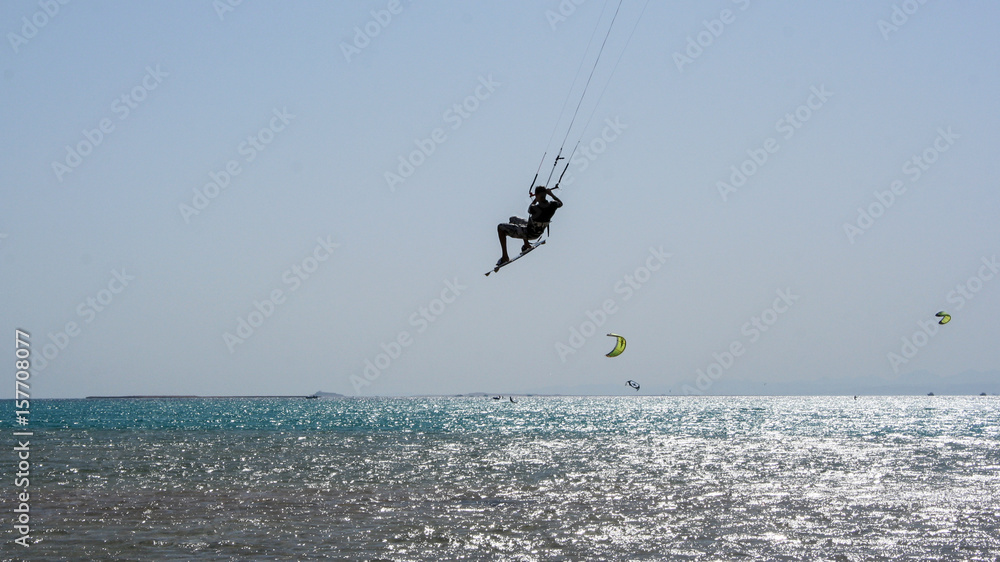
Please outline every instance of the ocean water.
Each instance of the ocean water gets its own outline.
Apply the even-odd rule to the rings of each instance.
[[[517,403],[486,398],[34,400],[29,428],[15,427],[12,401],[5,401],[0,426],[13,444],[12,431],[31,430],[31,547],[16,545],[11,525],[16,493],[12,471],[3,470],[4,559],[81,560],[673,560],[1000,560],[1000,398],[986,397],[519,397]],[[3,465],[17,466],[12,443]]]

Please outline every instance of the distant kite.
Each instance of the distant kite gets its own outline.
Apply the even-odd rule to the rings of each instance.
[[[951,316],[947,313],[943,311],[939,311],[935,316],[940,318],[939,323],[941,325],[947,324],[951,320]]]
[[[627,380],[627,385],[638,391],[640,387],[639,383],[633,380],[629,380],[628,382]]]
[[[605,355],[608,357],[616,357],[624,351],[626,346],[626,342],[625,338],[619,335],[612,333],[607,333],[608,336],[617,338],[616,344],[613,350]]]

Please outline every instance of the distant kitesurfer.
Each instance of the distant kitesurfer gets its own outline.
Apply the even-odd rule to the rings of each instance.
[[[515,238],[523,240],[523,244],[521,248],[522,253],[530,249],[530,241],[537,239],[542,236],[556,210],[563,205],[560,199],[550,190],[543,186],[536,186],[533,195],[534,199],[528,209],[529,219],[514,216],[510,218],[508,223],[502,223],[498,225],[498,232],[502,255],[496,264],[499,266],[510,261],[506,243],[507,237]],[[547,200],[545,196],[552,196],[552,201]]]

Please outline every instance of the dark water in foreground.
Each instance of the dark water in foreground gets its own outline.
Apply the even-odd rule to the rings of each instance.
[[[176,560],[212,559],[479,560],[1000,560],[1000,400],[994,397],[720,398],[522,397],[517,404],[485,398],[319,399],[58,400],[31,402],[31,547],[13,544],[14,476],[3,469],[4,558]],[[13,443],[13,403],[5,400],[0,426]],[[17,466],[12,444],[3,465]]]

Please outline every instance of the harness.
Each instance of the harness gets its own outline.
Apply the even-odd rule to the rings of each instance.
[[[537,235],[531,237],[531,239],[539,238],[543,234],[549,235],[548,233],[550,222],[534,222],[529,220],[526,226],[526,229],[529,235],[535,234],[537,231]]]

